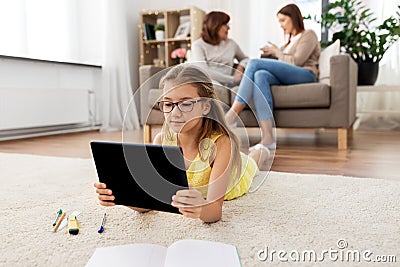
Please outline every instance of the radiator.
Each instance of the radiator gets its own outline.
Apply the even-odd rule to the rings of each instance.
[[[54,126],[61,125],[83,123],[89,122],[89,90],[83,89],[16,89],[0,88],[0,130],[7,130]]]

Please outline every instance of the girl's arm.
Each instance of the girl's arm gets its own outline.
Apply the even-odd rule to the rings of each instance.
[[[115,200],[115,196],[113,195],[111,190],[107,188],[106,184],[97,182],[95,182],[94,185],[95,189],[96,187],[96,192],[98,195],[98,197],[99,201],[102,206],[113,206],[117,205],[113,202]],[[140,208],[128,206],[126,206],[138,212],[146,212],[150,210],[148,209]]]
[[[207,200],[204,200],[200,192],[196,189],[182,190],[178,191],[176,195],[173,198],[172,205],[178,207],[181,213],[186,216],[192,218],[199,218],[205,222],[215,222],[221,219],[222,215],[222,206],[230,177],[231,169],[230,163],[231,153],[231,143],[228,136],[221,136],[216,142],[216,155],[212,165],[212,169],[208,186]]]
[[[162,132],[158,133],[155,137],[153,141],[153,144],[161,145],[162,143],[162,133],[160,133]]]

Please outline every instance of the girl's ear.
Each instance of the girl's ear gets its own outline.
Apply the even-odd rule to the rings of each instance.
[[[203,116],[208,115],[211,109],[211,101],[209,100],[207,100],[203,102],[203,110],[202,112]]]

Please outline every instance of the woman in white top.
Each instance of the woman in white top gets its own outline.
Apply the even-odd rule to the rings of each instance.
[[[212,79],[222,84],[229,85],[237,84],[241,81],[242,75],[247,64],[248,58],[242,51],[238,45],[234,40],[228,38],[228,32],[230,28],[228,24],[230,20],[230,16],[223,12],[214,11],[207,14],[204,19],[201,38],[192,43],[192,47],[191,62],[198,62],[199,66],[208,71],[208,72]],[[239,62],[235,72],[232,68],[235,59]]]

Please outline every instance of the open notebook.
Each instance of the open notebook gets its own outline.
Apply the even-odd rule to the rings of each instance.
[[[97,248],[92,256],[87,263],[86,267],[111,266],[117,266],[121,267],[128,266],[155,267],[185,267],[189,266],[194,267],[212,267],[221,266],[240,267],[241,263],[235,246],[218,242],[214,242],[202,240],[192,240],[188,239],[174,242],[168,248],[158,245],[144,243],[105,247]]]

